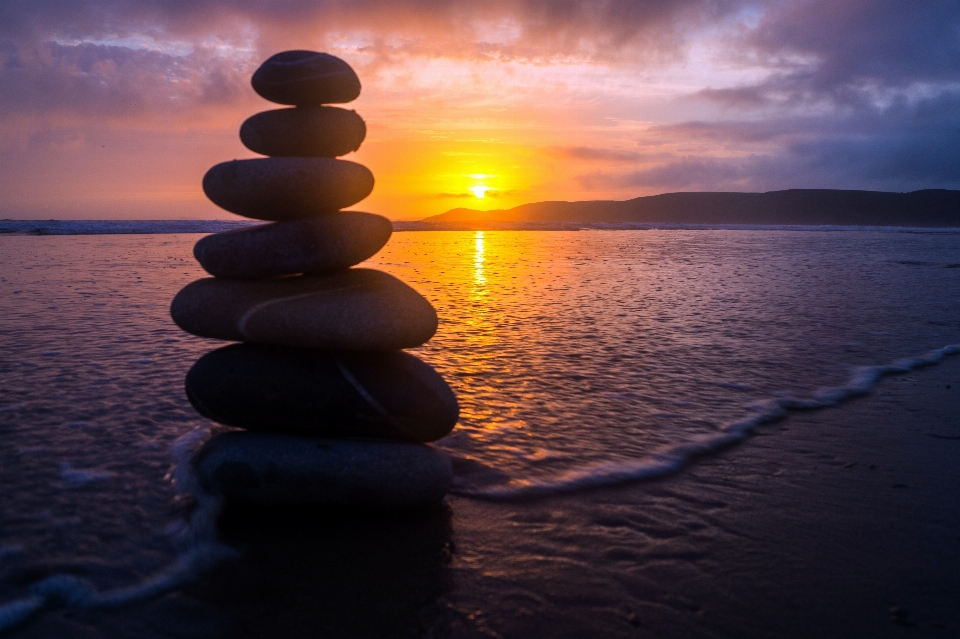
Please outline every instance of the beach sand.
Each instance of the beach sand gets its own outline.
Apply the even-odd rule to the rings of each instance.
[[[832,409],[796,414],[764,427],[744,443],[662,479],[520,503],[493,503],[452,496],[443,508],[402,517],[361,517],[347,513],[227,512],[223,521],[224,536],[244,552],[243,558],[224,565],[182,590],[134,607],[108,612],[47,612],[13,633],[19,637],[678,637],[958,637],[960,627],[960,356],[936,366],[884,379],[873,394]]]

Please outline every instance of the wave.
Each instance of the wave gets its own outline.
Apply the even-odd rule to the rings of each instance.
[[[452,493],[471,498],[496,501],[517,501],[664,476],[679,471],[697,458],[712,454],[741,442],[758,427],[784,418],[791,412],[821,409],[836,406],[854,397],[868,394],[883,377],[935,364],[952,355],[960,354],[960,344],[953,344],[916,357],[901,359],[889,364],[858,368],[843,386],[822,389],[807,398],[780,396],[752,405],[755,415],[723,425],[718,433],[686,442],[657,452],[643,459],[592,466],[573,470],[547,481],[516,480],[467,458],[454,458],[457,475]],[[222,507],[222,498],[204,491],[194,469],[194,458],[202,446],[214,433],[214,427],[204,426],[178,438],[172,446],[173,463],[168,478],[173,481],[180,499],[193,499],[194,506],[188,518],[182,523],[178,536],[180,552],[171,564],[136,584],[101,592],[88,580],[66,573],[51,575],[28,586],[24,596],[0,605],[0,633],[47,609],[62,607],[80,610],[116,608],[144,601],[179,587],[223,561],[238,556],[237,551],[219,541],[215,523]],[[0,549],[0,556],[17,555],[19,549],[7,547]],[[87,472],[67,468],[69,472]]]
[[[79,610],[116,608],[148,600],[185,584],[224,560],[237,556],[237,551],[219,542],[216,530],[216,520],[222,506],[221,498],[203,490],[194,469],[194,457],[205,442],[212,436],[213,431],[208,425],[188,433],[174,441],[171,452],[174,461],[167,478],[173,481],[180,499],[193,499],[194,505],[191,514],[182,524],[178,536],[180,550],[174,562],[138,583],[106,591],[100,591],[88,580],[66,573],[51,575],[28,586],[25,596],[0,605],[0,633],[18,625],[46,609],[61,607]],[[89,472],[68,469],[71,473]]]
[[[85,220],[46,220],[42,221],[0,220],[0,235],[92,235],[115,234],[159,234],[192,233],[201,234],[213,233],[255,225],[263,222],[243,220]]]
[[[660,477],[678,472],[697,458],[713,454],[742,442],[758,427],[784,418],[791,412],[817,410],[837,406],[852,398],[869,394],[883,377],[937,364],[946,357],[960,353],[960,344],[952,344],[915,357],[901,359],[889,364],[856,368],[847,383],[841,386],[821,389],[809,397],[778,396],[749,406],[755,414],[747,418],[723,424],[717,433],[688,441],[656,452],[642,459],[595,465],[572,470],[551,479],[538,481],[511,479],[497,481],[496,470],[487,468],[477,469],[478,463],[473,460],[455,460],[455,467],[468,470],[456,477],[452,493],[467,497],[495,501],[517,501]]]

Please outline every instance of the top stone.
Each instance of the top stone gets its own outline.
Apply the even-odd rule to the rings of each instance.
[[[319,106],[325,104],[350,102],[359,96],[361,88],[358,76],[346,62],[330,54],[301,50],[292,50],[276,54],[267,59],[252,76],[252,86],[259,95],[268,100],[281,104],[301,106]]]

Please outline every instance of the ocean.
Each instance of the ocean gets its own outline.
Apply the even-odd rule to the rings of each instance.
[[[915,229],[583,228],[576,230],[397,231],[382,252],[363,265],[391,272],[421,292],[437,309],[441,326],[432,341],[412,351],[438,369],[459,396],[462,417],[454,432],[436,445],[452,456],[455,488],[440,512],[385,522],[353,514],[230,514],[219,535],[209,526],[216,506],[191,493],[190,454],[211,430],[184,397],[183,377],[197,357],[223,344],[182,333],[169,318],[169,301],[183,285],[204,275],[191,253],[198,231],[226,229],[155,224],[129,233],[109,224],[55,223],[42,232],[3,221],[0,236],[0,484],[4,489],[0,535],[0,626],[18,636],[257,636],[243,611],[256,605],[235,591],[246,577],[260,585],[279,579],[297,595],[270,603],[301,623],[261,616],[256,632],[278,636],[526,636],[530,628],[551,629],[550,636],[584,636],[588,629],[630,636],[775,636],[715,624],[691,607],[682,619],[629,603],[615,587],[651,561],[628,542],[637,531],[662,540],[682,537],[683,552],[668,555],[672,566],[688,566],[691,580],[709,559],[710,521],[671,534],[689,515],[664,516],[658,524],[604,514],[601,532],[561,523],[609,498],[628,508],[710,463],[714,466],[763,442],[775,452],[777,430],[800,413],[813,420],[848,416],[857,400],[892,379],[906,379],[960,352],[960,231]],[[354,591],[401,602],[376,611],[340,602],[346,621],[322,602]],[[585,577],[578,595],[567,593],[571,580],[599,569],[601,584]],[[717,504],[680,500],[701,519]],[[581,557],[586,547],[621,549],[603,559]],[[513,556],[526,563],[520,578],[503,565]],[[937,442],[956,448],[952,421]],[[567,567],[567,573],[543,569],[544,556]],[[518,540],[513,547],[498,542],[510,529]],[[284,559],[269,555],[279,544],[292,554]],[[384,584],[401,584],[403,592],[383,592]],[[278,564],[289,572],[265,577]],[[319,559],[312,543],[326,546]],[[486,540],[473,548],[464,539]]]

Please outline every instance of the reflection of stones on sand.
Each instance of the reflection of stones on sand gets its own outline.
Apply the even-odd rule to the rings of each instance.
[[[204,191],[213,202],[232,212],[274,223],[205,237],[194,247],[197,260],[214,277],[190,283],[174,299],[170,312],[180,328],[200,336],[248,343],[225,347],[201,357],[186,377],[187,395],[197,410],[212,420],[249,431],[220,434],[209,441],[197,458],[201,482],[230,501],[272,505],[319,504],[381,508],[413,508],[439,502],[453,480],[448,458],[425,443],[447,435],[458,420],[457,398],[431,366],[398,349],[415,347],[429,340],[437,329],[437,315],[428,301],[395,277],[372,269],[350,269],[383,248],[392,231],[390,221],[378,215],[338,210],[361,201],[373,188],[373,174],[361,165],[336,158],[359,148],[367,129],[357,113],[323,104],[349,102],[360,94],[360,81],[346,62],[321,52],[287,51],[269,58],[253,75],[252,86],[265,99],[294,106],[253,115],[241,127],[241,140],[249,149],[272,157],[227,162],[214,166],[203,179]]]
[[[220,617],[223,635],[236,639],[278,637],[321,637],[333,639],[399,639],[425,636],[425,629],[442,626],[448,606],[438,601],[450,588],[449,566],[452,552],[450,511],[445,505],[407,514],[365,516],[354,511],[348,518],[340,510],[230,506],[220,520],[224,541],[244,549],[244,561],[223,563],[184,592]]]

